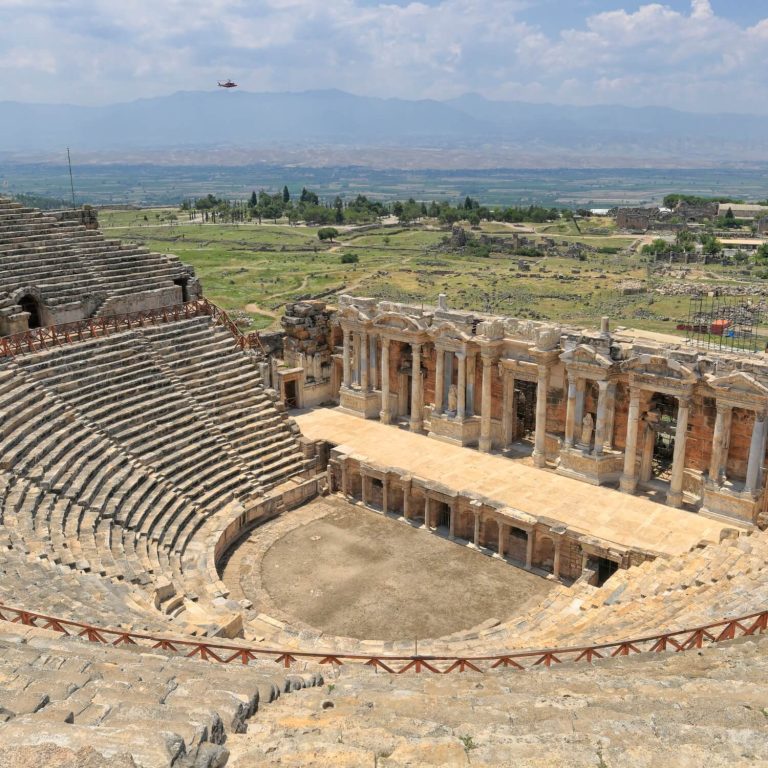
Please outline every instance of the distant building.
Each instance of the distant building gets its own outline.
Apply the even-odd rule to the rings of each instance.
[[[651,223],[658,218],[659,212],[658,208],[619,208],[616,215],[617,226],[622,229],[637,230],[645,231],[650,227]]]
[[[681,218],[686,222],[700,223],[704,221],[711,221],[715,219],[720,215],[724,215],[724,213],[719,213],[719,204],[715,202],[699,203],[690,203],[682,200],[677,203],[672,214]]]
[[[757,205],[753,204],[742,204],[720,203],[718,215],[723,217],[727,212],[729,208],[736,219],[745,219],[749,220],[758,219],[768,216],[768,206]]]
[[[766,240],[755,238],[729,238],[721,240],[724,250],[734,249],[735,250],[756,251],[760,246],[766,243]]]

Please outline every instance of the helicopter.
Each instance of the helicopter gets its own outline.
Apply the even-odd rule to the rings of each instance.
[[[237,84],[230,79],[225,80],[224,82],[218,81],[218,86],[224,88],[233,88],[238,87]]]

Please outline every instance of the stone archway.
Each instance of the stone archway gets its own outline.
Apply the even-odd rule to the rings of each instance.
[[[189,287],[189,277],[180,277],[173,280],[175,285],[181,288],[182,297],[182,302],[186,303],[190,300]]]
[[[39,328],[43,325],[42,320],[42,306],[38,298],[28,293],[21,296],[18,300],[19,305],[23,311],[29,313],[28,324],[29,329]]]
[[[537,554],[536,563],[541,569],[550,573],[554,573],[554,567],[555,547],[553,539],[548,536],[541,536],[537,538]]]

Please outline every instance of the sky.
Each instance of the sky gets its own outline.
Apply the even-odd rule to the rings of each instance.
[[[248,91],[294,91],[335,88],[367,96],[448,99],[470,91],[495,99],[574,104],[658,105],[693,111],[768,113],[768,2],[764,0],[670,0],[664,3],[619,0],[323,0],[0,0],[0,100],[96,105],[159,96],[181,90],[214,90],[218,79],[232,78]]]

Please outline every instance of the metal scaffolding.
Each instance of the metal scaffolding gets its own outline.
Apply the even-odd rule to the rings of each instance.
[[[764,307],[763,302],[758,302],[738,296],[725,296],[716,291],[705,294],[697,294],[690,297],[687,322],[684,327],[687,333],[686,342],[710,349],[726,351],[757,352],[761,343],[758,332]]]

